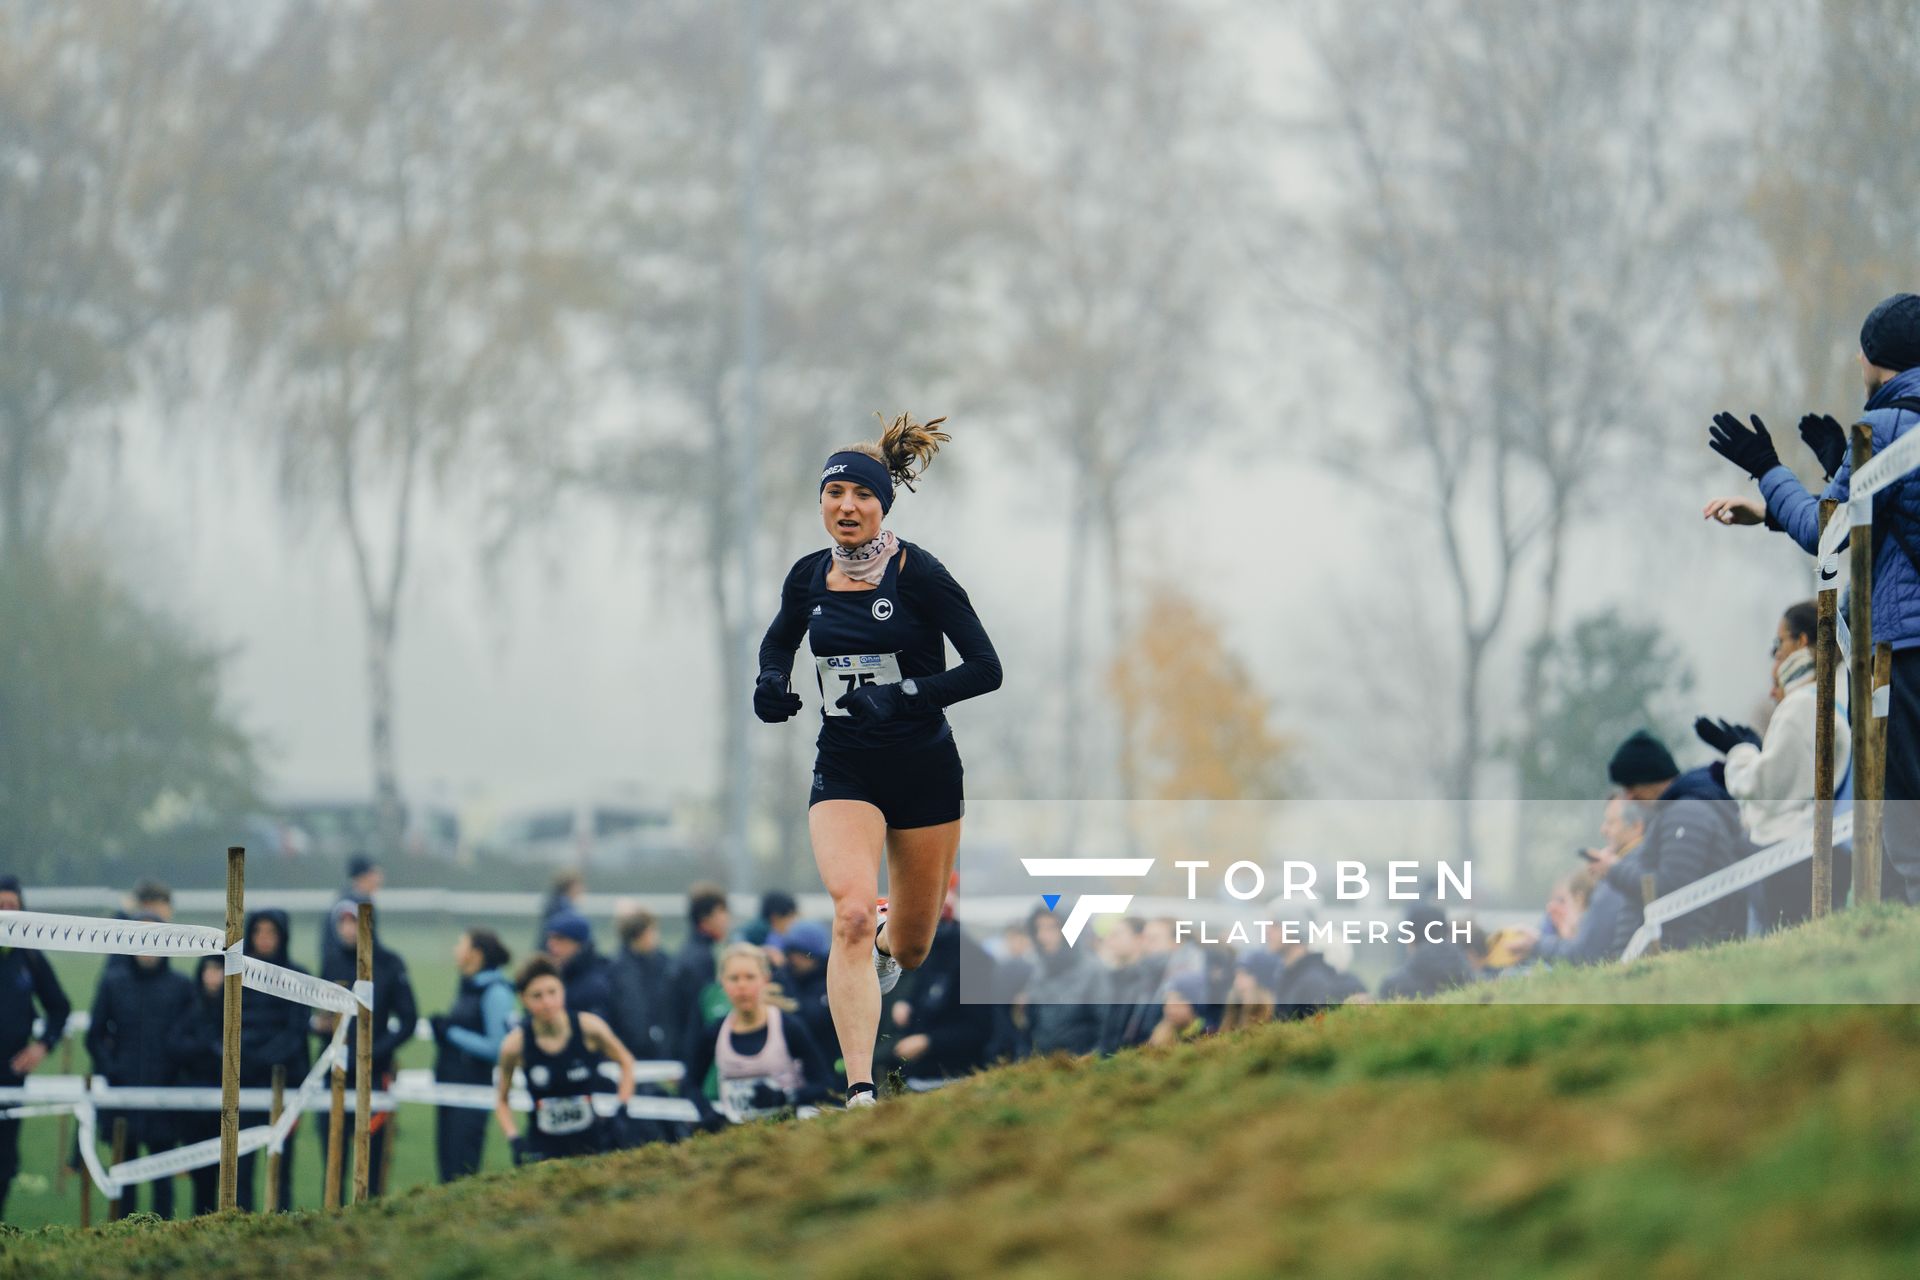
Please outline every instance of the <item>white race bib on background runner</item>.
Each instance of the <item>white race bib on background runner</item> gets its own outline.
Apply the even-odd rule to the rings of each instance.
[[[835,706],[836,701],[860,685],[873,684],[899,684],[902,680],[897,654],[838,655],[815,658],[823,701],[824,715],[844,717],[850,714],[846,709]]]
[[[732,1079],[722,1078],[719,1082],[719,1110],[736,1123],[761,1116],[777,1114],[781,1108],[759,1108],[754,1103],[754,1095],[760,1086],[772,1087],[785,1098],[785,1093],[771,1075]]]
[[[573,1097],[550,1097],[537,1100],[535,1111],[535,1124],[541,1133],[557,1136],[576,1133],[586,1130],[594,1123],[596,1116],[589,1096]]]

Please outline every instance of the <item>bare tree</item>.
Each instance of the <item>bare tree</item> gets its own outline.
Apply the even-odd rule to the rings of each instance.
[[[1094,736],[1085,700],[1090,675],[1089,579],[1097,572],[1108,612],[1102,629],[1116,644],[1128,629],[1128,537],[1152,477],[1164,472],[1219,424],[1217,346],[1237,287],[1248,223],[1271,209],[1257,201],[1262,116],[1205,9],[1138,0],[1104,4],[1004,5],[995,10],[996,57],[984,80],[995,195],[995,320],[1007,328],[994,370],[1001,418],[1029,449],[1036,443],[1064,463],[1068,543],[1063,625],[1060,797],[1070,805],[1063,842],[1076,843],[1078,803],[1090,786],[1082,744]],[[1115,767],[1120,796],[1134,795],[1136,734],[1130,702],[1120,702]]]
[[[195,312],[194,272],[206,248],[199,205],[214,166],[199,97],[222,74],[221,49],[196,6],[155,0],[107,0],[90,5],[14,4],[0,11],[0,321],[0,558],[33,549],[46,539],[58,508],[59,487],[78,444],[101,441],[110,411],[139,385],[152,338]]]
[[[395,732],[394,665],[422,501],[430,484],[450,493],[496,452],[494,437],[541,430],[570,407],[566,318],[598,297],[594,278],[570,241],[564,137],[545,127],[544,18],[537,6],[501,1],[427,0],[401,5],[289,4],[251,68],[230,126],[246,231],[231,331],[236,370],[257,391],[285,493],[325,519],[350,556],[365,633],[369,742],[375,797],[389,838],[399,834],[401,799]]]
[[[954,89],[955,33],[943,20],[847,3],[767,5],[655,4],[643,28],[622,14],[581,7],[584,54],[575,65],[589,110],[573,117],[587,154],[605,167],[589,203],[603,281],[615,292],[620,322],[605,335],[596,369],[615,402],[608,414],[534,441],[525,471],[544,479],[499,510],[503,538],[581,492],[599,494],[657,531],[658,544],[689,555],[700,570],[674,594],[710,619],[716,675],[713,707],[723,726],[718,778],[734,874],[751,874],[745,860],[752,746],[750,651],[777,602],[777,584],[814,506],[816,465],[830,447],[876,433],[872,413],[912,409],[924,417],[947,411],[956,347],[950,319],[963,311],[970,110]],[[770,739],[788,764],[804,739],[793,731]],[[782,866],[796,858],[797,828],[783,824]]]
[[[1451,797],[1472,802],[1479,767],[1494,742],[1485,688],[1490,660],[1530,590],[1536,646],[1558,626],[1567,539],[1594,511],[1602,481],[1633,455],[1656,447],[1662,426],[1658,373],[1677,324],[1693,302],[1691,263],[1702,239],[1698,206],[1681,179],[1690,157],[1685,131],[1675,127],[1690,26],[1668,6],[1648,3],[1537,5],[1462,1],[1326,7],[1310,36],[1325,70],[1347,191],[1340,229],[1361,318],[1354,327],[1366,358],[1382,375],[1379,435],[1350,449],[1375,475],[1396,477],[1434,540],[1452,603],[1458,660],[1457,737],[1436,755]],[[1540,712],[1541,670],[1534,660],[1521,671],[1519,750],[1525,750]],[[1462,804],[1456,837],[1465,853],[1471,816]]]

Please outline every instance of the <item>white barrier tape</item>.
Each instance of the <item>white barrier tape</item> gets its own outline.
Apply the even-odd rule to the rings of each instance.
[[[1860,528],[1872,525],[1872,498],[1870,494],[1866,496],[1852,496],[1846,505],[1847,521],[1850,528]]]
[[[352,989],[352,995],[361,1007],[370,1012],[375,1008],[374,993],[374,983],[370,980],[355,980]]]
[[[77,1123],[77,1142],[82,1161],[95,1186],[110,1200],[119,1198],[119,1186],[102,1165],[97,1152],[96,1113],[91,1103],[83,1100],[74,1105],[74,1113]]]
[[[1871,497],[1920,466],[1920,434],[1910,429],[1873,458],[1850,478],[1850,498],[1857,499]]]
[[[1732,865],[1663,896],[1647,906],[1642,927],[1636,931],[1622,957],[1623,962],[1638,957],[1659,933],[1661,925],[1745,888],[1813,856],[1813,832],[1807,831],[1761,850]],[[1832,826],[1835,846],[1851,840],[1853,823],[1852,813],[1837,816]]]
[[[0,911],[0,945],[46,951],[165,956],[195,956],[222,952],[226,946],[223,932],[212,927],[139,921],[125,921],[34,912]]]
[[[226,977],[232,977],[244,973],[245,961],[244,938],[225,948],[223,955],[223,972]]]
[[[71,1115],[74,1109],[72,1103],[47,1103],[0,1109],[0,1119],[15,1120],[55,1115]]]
[[[105,1172],[116,1184],[133,1185],[154,1181],[220,1162],[222,1138],[214,1137],[200,1142],[159,1152],[115,1165]],[[271,1130],[266,1126],[255,1126],[240,1131],[238,1138],[238,1156],[247,1156],[267,1145]]]
[[[1836,651],[1836,673],[1845,671],[1850,661],[1851,637],[1850,630],[1844,614],[1837,612],[1835,617]]]
[[[1841,546],[1850,532],[1850,525],[1836,513],[1822,529],[1815,554],[1815,586],[1816,594],[1837,590],[1842,572]]]
[[[314,1063],[291,1099],[287,1101],[280,1120],[274,1124],[270,1150],[275,1153],[282,1153],[286,1138],[296,1124],[300,1115],[310,1108],[318,1109],[318,1095],[326,1085],[327,1074],[337,1053],[341,1050],[351,1021],[343,1017],[337,1023],[330,1043]],[[330,1097],[326,1106],[330,1111]]]
[[[247,987],[297,1003],[347,1016],[353,1015],[357,1008],[352,994],[338,984],[248,956],[244,962],[243,982]]]

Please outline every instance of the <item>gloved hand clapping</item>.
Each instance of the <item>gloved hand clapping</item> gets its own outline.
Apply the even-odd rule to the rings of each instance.
[[[799,712],[803,705],[800,697],[787,688],[788,676],[774,669],[762,670],[757,680],[753,698],[754,713],[765,723],[778,723],[786,721]]]
[[[1767,429],[1757,415],[1751,416],[1752,429],[1742,425],[1730,414],[1724,412],[1715,416],[1710,431],[1710,447],[1758,480],[1779,463],[1778,455]]]
[[[1762,743],[1759,734],[1749,726],[1733,724],[1723,719],[1716,721],[1703,716],[1696,719],[1694,727],[1697,736],[1710,747],[1724,755],[1734,746],[1743,742],[1757,747]]]
[[[1846,434],[1840,423],[1830,415],[1808,414],[1801,419],[1799,430],[1802,440],[1818,459],[1827,478],[1834,476],[1846,458],[1848,448]]]

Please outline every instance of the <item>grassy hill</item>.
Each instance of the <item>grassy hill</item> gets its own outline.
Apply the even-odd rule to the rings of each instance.
[[[724,1276],[1274,1276],[1913,1276],[1920,1240],[1920,1011],[1903,1005],[1597,1004],[1610,989],[1661,1000],[1746,999],[1784,974],[1823,974],[1823,990],[1885,1000],[1920,981],[1920,913],[1884,910],[1713,953],[1656,957],[1635,972],[1556,975],[1492,984],[1439,1003],[1348,1008],[1311,1023],[1265,1027],[1165,1052],[1027,1063],[865,1112],[742,1129],[719,1137],[410,1192],[342,1215],[123,1223],[84,1234],[64,1227],[0,1236],[0,1277],[217,1276],[495,1277]]]

